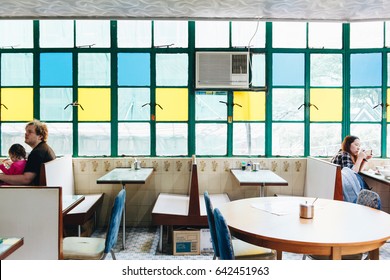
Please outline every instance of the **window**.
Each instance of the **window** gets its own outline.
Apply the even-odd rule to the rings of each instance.
[[[336,153],[343,138],[350,133],[361,138],[364,147],[372,148],[375,157],[390,157],[389,121],[390,79],[389,22],[330,23],[326,22],[199,21],[143,20],[68,20],[0,20],[0,139],[2,156],[6,156],[10,144],[24,143],[24,124],[34,118],[47,122],[50,130],[49,143],[58,155],[71,154],[75,156],[187,156],[194,154],[201,156],[331,156]],[[249,57],[248,74],[249,85],[241,88],[228,88],[224,86],[195,88],[196,66],[195,58],[198,51],[213,53],[243,53]],[[235,75],[231,68],[225,67],[226,75]]]

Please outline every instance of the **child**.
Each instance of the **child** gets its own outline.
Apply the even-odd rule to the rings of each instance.
[[[9,149],[8,153],[10,158],[3,161],[3,164],[0,165],[0,169],[4,174],[11,175],[16,175],[23,174],[26,163],[26,152],[23,146],[19,144],[13,144]]]

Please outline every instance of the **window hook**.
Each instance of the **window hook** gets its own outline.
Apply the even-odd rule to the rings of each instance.
[[[0,106],[2,106],[6,109],[8,110],[8,108],[5,104],[1,103]]]
[[[77,107],[75,106],[80,106],[81,109],[84,110],[81,104],[79,103],[77,102],[79,101],[74,101],[74,102],[67,104],[64,108],[65,111],[69,106]]]

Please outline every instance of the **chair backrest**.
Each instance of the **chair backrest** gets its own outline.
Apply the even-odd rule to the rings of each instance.
[[[111,211],[111,215],[108,228],[106,237],[104,253],[109,253],[110,251],[115,245],[117,241],[118,234],[122,215],[123,210],[126,197],[126,193],[125,189],[122,189],[118,194],[115,199],[115,201]]]
[[[342,175],[342,184],[344,201],[355,203],[357,199],[358,195],[361,190],[361,186],[357,177],[354,171],[348,167],[344,167],[341,171]]]
[[[214,216],[217,235],[220,256],[219,257],[220,260],[233,260],[235,259],[230,231],[224,218],[222,214],[218,208],[214,208]]]
[[[211,239],[215,257],[219,258],[220,254],[219,253],[218,243],[216,230],[215,225],[215,221],[213,211],[213,206],[211,202],[210,197],[207,191],[205,191],[204,194],[205,206],[207,214],[208,223],[210,231]]]
[[[381,203],[380,196],[376,192],[364,189],[359,192],[356,203],[380,210],[381,208]]]

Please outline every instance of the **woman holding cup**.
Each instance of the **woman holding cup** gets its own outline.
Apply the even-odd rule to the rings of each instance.
[[[349,135],[345,137],[342,143],[341,148],[335,156],[331,160],[332,163],[340,165],[342,170],[345,167],[352,169],[355,173],[359,181],[362,188],[365,189],[370,189],[366,182],[361,177],[361,176],[357,173],[363,169],[368,160],[372,158],[372,150],[364,151],[361,147],[360,139],[356,136]]]

